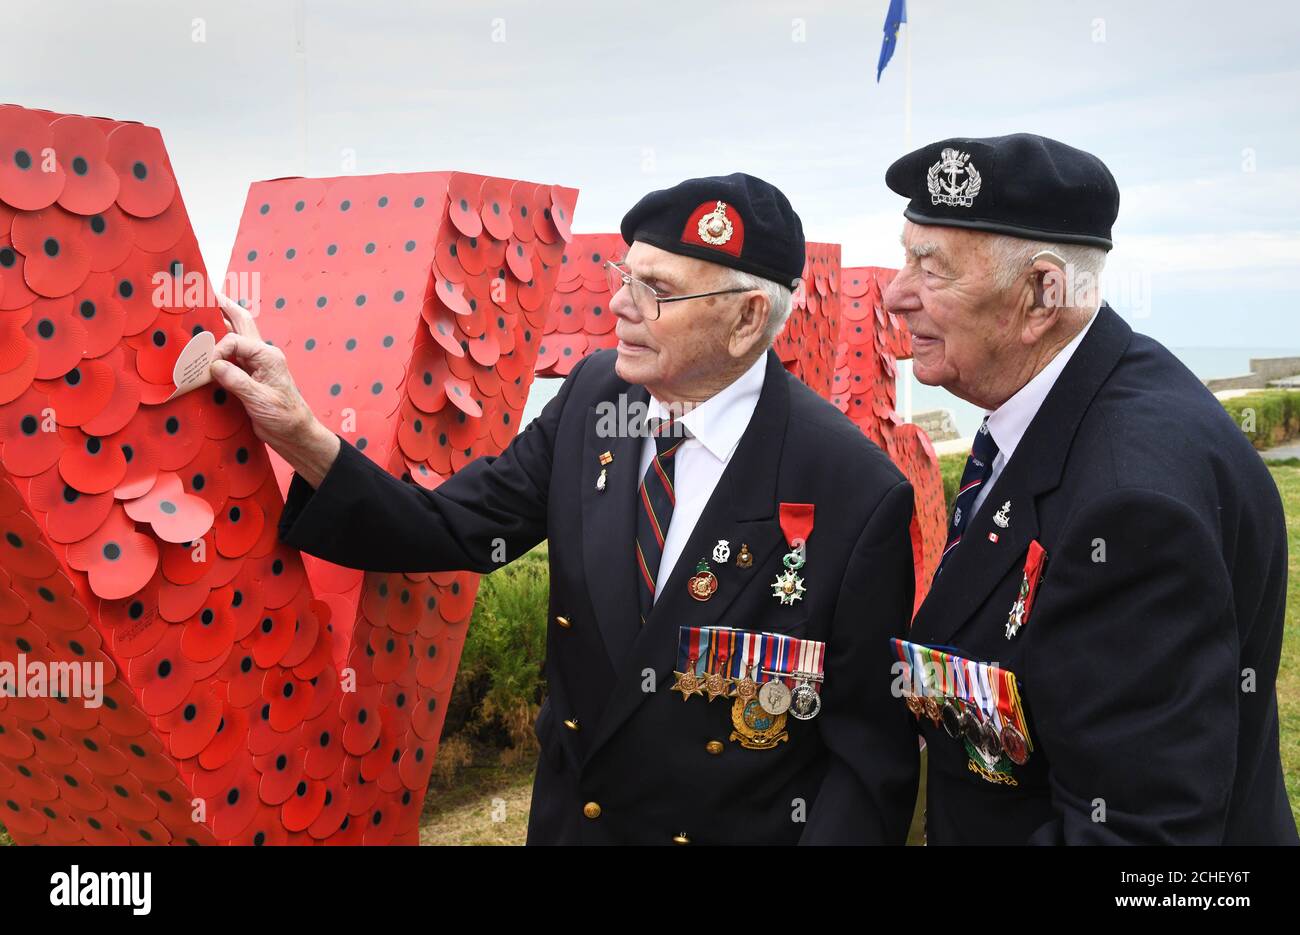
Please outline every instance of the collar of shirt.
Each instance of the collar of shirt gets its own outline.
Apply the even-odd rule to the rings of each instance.
[[[728,461],[748,424],[758,401],[765,378],[767,356],[765,352],[738,378],[713,396],[694,407],[679,420],[694,438],[721,462]],[[651,395],[647,414],[652,417],[668,418],[668,410],[661,401]]]
[[[988,429],[998,447],[998,454],[1003,463],[1008,462],[1053,385],[1097,317],[1095,312],[1083,329],[1037,374],[1016,393],[995,410],[986,412]]]

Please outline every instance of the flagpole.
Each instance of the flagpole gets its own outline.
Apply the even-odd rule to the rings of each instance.
[[[912,148],[912,121],[911,44],[910,40],[911,18],[910,14],[903,26],[904,36],[904,152],[910,152]],[[899,362],[902,366],[903,386],[903,420],[907,423],[913,422],[913,362],[910,358]]]

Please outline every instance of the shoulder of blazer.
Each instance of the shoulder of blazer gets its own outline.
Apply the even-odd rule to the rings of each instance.
[[[1266,477],[1266,470],[1246,436],[1211,391],[1162,344],[1144,335],[1134,334],[1131,344],[1101,388],[1075,442],[1084,451],[1094,443],[1112,451],[1115,485],[1123,487],[1150,487],[1209,509],[1208,494],[1213,487],[1241,483],[1255,485]]]
[[[784,479],[796,479],[798,485],[823,497],[833,492],[839,512],[863,522],[891,489],[908,480],[885,452],[870,439],[840,410],[794,376],[784,372],[782,376],[789,381],[790,407],[779,475]]]

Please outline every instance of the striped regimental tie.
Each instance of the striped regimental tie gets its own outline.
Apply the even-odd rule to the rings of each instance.
[[[638,490],[638,517],[636,539],[636,552],[639,604],[641,625],[647,619],[654,601],[656,586],[665,540],[675,503],[673,455],[685,437],[684,429],[673,432],[673,420],[649,419],[647,425],[656,445],[656,454],[646,471]]]
[[[974,438],[972,448],[962,475],[946,544],[939,566],[940,571],[961,539],[970,519],[977,496],[991,475],[993,462],[999,451],[997,444],[988,429],[986,416]]]

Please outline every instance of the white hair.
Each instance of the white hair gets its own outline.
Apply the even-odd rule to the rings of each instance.
[[[1100,277],[1106,263],[1106,252],[1102,247],[1078,244],[1067,244],[1028,240],[1001,234],[989,234],[986,244],[993,265],[991,273],[995,286],[1000,289],[1010,289],[1029,269],[1034,255],[1045,250],[1053,252],[1066,262],[1067,287],[1071,296],[1087,296],[1088,300],[1082,305],[1074,306],[1091,315],[1100,305]]]
[[[792,289],[778,282],[726,266],[729,275],[724,287],[751,290],[761,290],[765,292],[769,302],[769,316],[764,337],[764,347],[770,347],[784,327],[792,309]]]

